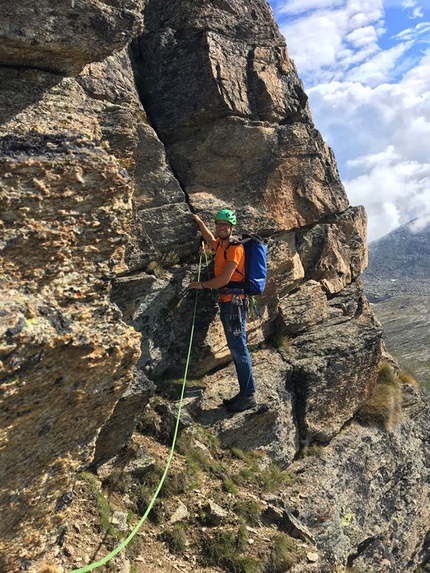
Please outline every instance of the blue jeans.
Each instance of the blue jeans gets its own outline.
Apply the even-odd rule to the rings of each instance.
[[[252,363],[246,340],[246,324],[247,312],[244,307],[240,307],[241,313],[241,329],[238,335],[234,334],[231,322],[232,306],[232,302],[219,302],[220,314],[228,346],[230,350],[235,366],[240,388],[240,393],[248,395],[254,393],[256,388],[252,371]]]

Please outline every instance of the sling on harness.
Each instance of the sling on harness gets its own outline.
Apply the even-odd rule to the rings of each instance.
[[[231,305],[230,324],[234,335],[237,336],[241,335],[242,329],[242,313],[243,301],[237,293],[232,295]]]

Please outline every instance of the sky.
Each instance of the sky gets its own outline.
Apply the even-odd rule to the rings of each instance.
[[[308,96],[315,125],[334,152],[343,184],[352,205],[364,205],[368,215],[368,242],[374,241],[399,226],[419,217],[430,220],[430,0],[269,0],[279,27],[286,40],[290,57],[294,60]]]

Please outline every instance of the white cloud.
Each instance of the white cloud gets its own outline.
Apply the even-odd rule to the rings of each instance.
[[[417,0],[295,0],[269,0],[283,7],[281,15],[289,17],[280,26],[307,91],[315,124],[334,151],[341,176],[351,203],[364,205],[368,213],[369,223],[368,236],[371,241],[389,232],[396,227],[430,210],[430,24],[423,16],[429,14],[425,2]],[[411,17],[422,20],[411,27]],[[403,24],[403,30],[399,32],[399,24]],[[395,33],[390,32],[395,25]]]
[[[421,216],[415,220],[409,225],[409,229],[413,232],[419,232],[421,231],[429,225],[430,225],[430,212],[426,214]]]
[[[342,33],[339,32],[339,21],[332,20],[329,14],[322,13],[317,16],[306,17],[283,27],[282,31],[286,38],[292,37],[296,38],[294,45],[294,52],[292,56],[297,66],[300,73],[305,73],[312,70],[319,70],[324,66],[329,66],[334,64],[336,60],[336,55],[340,50],[342,46]]]
[[[430,208],[430,163],[424,165],[414,161],[399,162],[394,153],[390,159],[391,151],[379,163],[375,157],[362,158],[363,165],[373,165],[366,173],[344,183],[348,196],[353,204],[364,204],[368,212],[372,215],[369,219],[368,234],[368,240],[371,241],[388,233],[399,225],[406,223],[410,220],[417,217]]]
[[[345,74],[345,79],[351,81],[358,81],[373,86],[377,86],[384,82],[391,80],[398,61],[410,47],[410,44],[401,44],[390,49],[379,52],[368,59]]]
[[[428,36],[430,29],[430,22],[422,22],[413,27],[411,27],[406,29],[394,36],[395,39],[404,40],[419,40],[430,44],[430,36]]]
[[[312,85],[321,81],[328,81],[342,76],[343,72],[351,66],[364,61],[372,55],[380,51],[377,40],[384,30],[382,23],[383,9],[382,0],[345,0],[337,2],[306,0],[305,6],[313,5],[315,11],[301,10],[301,18],[291,18],[281,26],[281,31],[287,39],[295,38],[291,55],[295,61],[299,71],[307,80],[308,84]],[[298,10],[299,4],[294,1],[284,3],[284,11]]]
[[[412,11],[413,12],[409,13],[408,17],[412,19],[418,18],[422,18],[424,16],[424,12],[422,7],[417,5],[417,4],[416,0],[405,0],[405,1],[401,3],[401,7],[405,10],[406,10],[411,7]]]
[[[414,94],[421,94],[424,98],[427,91],[427,97],[430,90],[430,51],[421,60],[416,66],[405,74],[401,80],[400,85],[411,90]]]
[[[398,84],[382,84],[373,88],[358,82],[334,82],[317,86],[309,91],[310,103],[316,125],[335,152],[344,184],[351,204],[364,204],[369,216],[369,240],[373,240],[422,213],[430,210],[430,54]]]
[[[366,48],[369,43],[372,44],[377,45],[378,34],[374,26],[367,26],[363,27],[356,28],[349,33],[344,39],[355,48]]]
[[[303,14],[309,11],[315,10],[335,8],[343,4],[345,0],[277,0],[275,3],[277,13],[281,15],[283,14],[296,15]]]
[[[398,161],[400,157],[396,151],[395,152],[394,146],[390,145],[384,150],[378,153],[360,157],[347,161],[346,165],[352,167],[357,167],[363,168],[370,169],[382,164],[390,164],[394,161]]]

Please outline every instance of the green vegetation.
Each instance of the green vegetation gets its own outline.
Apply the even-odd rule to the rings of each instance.
[[[284,541],[277,539],[268,559],[267,554],[269,539],[265,539],[261,548],[248,543],[247,526],[256,527],[260,525],[261,507],[259,501],[240,493],[239,485],[254,492],[276,492],[291,484],[292,477],[277,464],[269,461],[265,453],[259,451],[249,452],[236,447],[224,450],[215,436],[208,429],[195,425],[183,430],[178,438],[176,462],[170,469],[148,516],[153,525],[163,525],[158,530],[157,539],[165,544],[169,552],[180,556],[191,549],[201,552],[200,562],[202,566],[213,566],[232,573],[276,573],[277,569],[295,561],[296,551]],[[129,528],[133,527],[147,509],[164,473],[164,466],[155,462],[153,456],[148,453],[149,465],[137,464],[134,473],[126,466],[135,459],[140,459],[145,447],[137,436],[136,441],[127,446],[119,456],[114,470],[101,481],[88,471],[79,475],[80,479],[88,483],[92,491],[100,513],[99,528],[116,542],[125,536],[111,524],[113,509],[118,507],[118,501],[126,497],[132,502],[127,505]],[[213,520],[210,511],[206,511],[206,506],[198,504],[187,521],[172,525],[165,522],[176,500],[188,497],[193,490],[198,490],[198,498],[202,497],[200,491],[227,511],[228,515],[220,527],[216,514]],[[136,536],[126,548],[127,557],[132,561],[144,553],[145,540]],[[164,422],[156,411],[145,414],[145,424],[152,425]],[[190,530],[196,522],[208,528]]]
[[[364,424],[379,427],[387,431],[391,431],[395,424],[399,423],[401,416],[401,401],[402,397],[400,381],[393,371],[392,367],[387,362],[381,362],[376,385],[372,395],[356,414],[357,419]]]
[[[187,525],[182,523],[178,523],[171,528],[163,530],[157,537],[164,542],[165,542],[170,552],[176,554],[183,554],[187,546],[187,538],[186,531]]]
[[[182,392],[183,379],[164,376],[165,377],[158,378],[155,382],[157,388],[157,392],[164,397],[170,400],[179,400]]]
[[[94,492],[100,516],[100,526],[101,530],[114,537],[117,538],[121,537],[121,533],[117,531],[110,521],[113,513],[108,500],[101,489],[101,484],[94,475],[89,472],[82,472],[77,475],[77,479],[85,482],[89,485],[91,490]]]
[[[272,461],[266,469],[262,471],[261,476],[261,480],[263,489],[267,492],[273,492],[279,489],[283,486],[287,486],[292,485],[293,481],[292,477],[286,472],[279,467],[279,465]]]
[[[101,491],[97,493],[97,502],[99,507],[100,513],[100,525],[103,531],[111,535],[116,535],[116,531],[111,522],[112,511],[108,501],[105,497]]]
[[[298,458],[302,459],[306,457],[315,457],[320,458],[322,457],[324,453],[324,449],[322,445],[314,442],[314,443],[302,447],[299,453]]]
[[[142,552],[144,548],[144,542],[141,537],[135,536],[129,543],[125,548],[125,552],[128,558],[132,560],[133,559],[139,556]],[[130,573],[132,573],[131,572],[133,568],[132,566]]]
[[[124,474],[123,470],[117,469],[110,474],[105,478],[103,479],[102,484],[109,492],[117,492],[121,494],[125,494],[131,486],[131,478],[129,474]]]
[[[238,493],[238,489],[236,485],[231,477],[227,476],[223,478],[223,489],[228,493],[230,493],[234,495]]]
[[[172,472],[167,474],[160,491],[158,498],[155,502],[148,517],[155,523],[161,523],[164,517],[164,505],[163,500],[182,495],[191,488],[190,475],[186,472]],[[164,469],[155,464],[142,473],[138,483],[133,487],[131,496],[135,502],[136,511],[139,515],[143,515],[147,509],[164,473]]]
[[[277,333],[275,333],[267,339],[268,344],[273,348],[277,349],[281,349],[287,351],[291,350],[291,338],[283,334]]]
[[[249,555],[242,555],[247,547],[247,535],[245,527],[241,526],[238,531],[226,531],[216,530],[212,537],[204,542],[201,559],[201,565],[205,567],[217,566],[232,573],[259,573],[260,569],[260,565],[256,559]]]
[[[179,263],[180,259],[178,255],[174,252],[170,252],[160,257],[160,259],[152,261],[148,264],[146,268],[146,272],[152,274],[158,278],[167,278],[168,274],[165,269],[169,268]]]
[[[90,488],[94,491],[98,491],[99,489],[99,483],[95,475],[89,472],[83,471],[78,474],[77,477],[78,480],[84,481],[89,484]]]
[[[201,428],[198,428],[194,433],[184,432],[180,437],[177,444],[177,449],[184,457],[188,468],[193,476],[197,477],[200,472],[208,473],[222,480],[226,474],[226,470],[225,465],[213,458],[217,455],[220,448],[219,441],[213,435]]]
[[[185,454],[185,460],[189,469],[192,474],[196,474],[201,471],[209,471],[212,464],[210,454],[198,448],[190,448]]]
[[[243,519],[244,522],[249,525],[258,525],[260,521],[260,507],[258,503],[253,500],[248,500],[250,501],[238,502],[234,505],[233,510],[236,515]]]
[[[236,485],[240,486],[246,483],[253,483],[259,485],[263,491],[269,492],[273,492],[284,486],[288,486],[292,484],[292,478],[288,473],[281,469],[279,465],[275,462],[271,462],[266,468],[262,469],[258,462],[261,452],[245,452],[234,446],[231,451],[232,456],[242,460],[246,465],[241,468],[238,473],[232,475],[231,478]]]
[[[303,559],[304,557],[303,551],[292,538],[285,534],[281,534],[274,537],[274,545],[264,568],[264,573],[283,573]]]
[[[430,572],[430,563],[427,564],[423,566],[425,567],[418,566],[415,571],[415,573],[426,573]]]
[[[398,373],[398,377],[401,383],[404,384],[409,384],[415,388],[419,388],[419,384],[417,380],[410,373],[405,371],[401,369]]]

